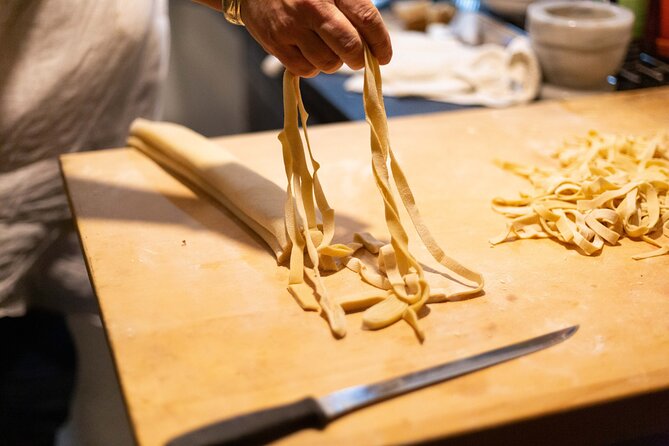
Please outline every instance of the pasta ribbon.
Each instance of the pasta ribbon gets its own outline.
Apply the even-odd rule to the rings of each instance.
[[[285,211],[286,232],[292,244],[290,259],[289,287],[305,310],[310,308],[303,303],[307,300],[301,297],[304,293],[299,293],[297,285],[303,283],[305,272],[304,251],[306,250],[313,269],[313,284],[319,299],[319,304],[330,325],[332,332],[339,337],[346,335],[346,323],[342,306],[330,297],[323,283],[319,270],[319,250],[338,250],[329,246],[334,234],[334,212],[330,207],[325,196],[317,174],[320,167],[313,157],[306,127],[308,116],[302,102],[299,87],[299,79],[286,70],[283,83],[284,105],[284,129],[279,135],[283,150],[284,164],[287,180]],[[313,173],[309,170],[298,124],[298,108],[310,162]],[[323,225],[319,227],[315,210],[317,205],[323,219]],[[318,247],[314,242],[314,238],[319,240]]]

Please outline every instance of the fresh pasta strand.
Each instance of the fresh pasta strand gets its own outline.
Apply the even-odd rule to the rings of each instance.
[[[390,187],[391,174],[403,204],[419,236],[435,260],[445,267],[448,273],[464,279],[471,288],[454,295],[475,295],[482,290],[484,283],[482,275],[467,268],[445,254],[431,234],[421,217],[406,178],[390,146],[387,122],[382,92],[380,68],[378,62],[366,45],[365,47],[365,67],[363,95],[366,118],[371,130],[372,167],[376,183],[383,199],[387,226],[391,239],[390,248],[384,252],[382,247],[379,254],[383,256],[387,277],[400,276],[403,281],[391,280],[392,290],[396,301],[391,305],[377,304],[363,315],[363,322],[371,326],[380,326],[381,316],[374,311],[375,307],[383,305],[381,315],[385,316],[387,323],[396,321],[399,305],[395,302],[404,302],[405,306],[402,316],[415,330],[421,340],[424,335],[418,327],[416,315],[430,298],[430,290],[421,265],[409,251],[408,237],[400,219],[398,209]],[[391,268],[388,267],[388,262],[394,255],[395,259]],[[388,161],[390,165],[390,173],[387,169]]]
[[[299,80],[286,70],[283,83],[284,103],[284,129],[279,135],[283,150],[284,162],[287,179],[286,206],[286,230],[293,245],[291,252],[290,263],[289,285],[297,285],[303,283],[305,274],[304,252],[305,247],[313,268],[313,282],[319,299],[319,303],[333,333],[340,338],[346,335],[346,323],[343,309],[339,303],[331,299],[323,283],[319,270],[319,257],[318,250],[328,245],[334,233],[334,213],[327,203],[317,176],[319,166],[313,158],[306,131],[306,116],[299,91]],[[307,165],[304,148],[298,126],[298,108],[302,116],[302,121],[309,154],[314,172],[312,177]],[[326,233],[322,233],[317,223],[314,202],[314,192],[318,207],[324,217]],[[314,242],[313,233],[319,239],[318,248]]]

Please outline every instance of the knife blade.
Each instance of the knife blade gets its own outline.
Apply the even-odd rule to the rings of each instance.
[[[168,442],[166,446],[196,446],[264,444],[305,428],[315,428],[322,429],[330,422],[353,411],[390,398],[437,383],[476,371],[553,346],[571,337],[580,326],[576,325],[570,327],[482,353],[368,385],[355,386],[336,391],[318,399],[310,397],[291,403],[249,413],[217,422],[179,436]]]

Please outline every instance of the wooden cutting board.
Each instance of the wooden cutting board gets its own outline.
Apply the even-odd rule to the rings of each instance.
[[[624,239],[620,246],[606,247],[601,255],[589,258],[550,240],[519,241],[491,247],[487,241],[504,229],[505,219],[490,210],[493,196],[514,196],[526,183],[492,165],[493,158],[540,164],[551,163],[548,153],[565,137],[596,131],[644,134],[667,128],[669,121],[669,88],[537,104],[508,110],[478,110],[395,119],[390,122],[391,141],[412,186],[424,218],[444,248],[452,256],[486,275],[485,295],[463,302],[431,305],[429,314],[420,321],[428,337],[422,345],[404,322],[380,331],[362,331],[360,315],[348,315],[349,334],[336,341],[319,315],[302,311],[286,291],[287,269],[278,267],[269,250],[225,210],[198,196],[137,151],[122,149],[67,155],[61,159],[67,187],[137,439],[141,445],[157,445],[182,432],[217,419],[311,395],[320,396],[344,387],[372,382],[466,356],[574,324],[582,326],[572,339],[548,350],[375,405],[338,420],[323,431],[306,430],[286,438],[281,444],[388,444],[446,437],[530,418],[669,388],[669,255],[636,262],[630,257],[651,247]],[[349,239],[354,231],[366,230],[385,238],[381,201],[371,177],[368,126],[362,122],[313,127],[310,135],[331,205],[337,210],[338,239]],[[221,144],[283,187],[285,181],[276,131],[217,139]],[[333,293],[347,292],[358,280],[346,273],[329,278],[327,284]],[[421,258],[427,254],[416,242],[412,244]]]

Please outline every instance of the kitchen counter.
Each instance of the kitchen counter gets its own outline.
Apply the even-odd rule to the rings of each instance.
[[[514,196],[526,183],[493,165],[493,158],[540,164],[551,163],[546,153],[564,138],[594,129],[604,132],[643,133],[666,130],[669,119],[669,87],[563,101],[548,101],[507,110],[469,110],[390,119],[391,142],[411,185],[424,218],[449,255],[485,274],[485,295],[461,302],[429,305],[429,314],[420,321],[428,339],[421,345],[409,327],[401,322],[381,331],[362,331],[359,313],[347,316],[349,332],[345,339],[335,340],[319,315],[302,311],[286,290],[287,268],[278,267],[269,249],[231,214],[190,189],[138,152],[125,148],[62,156],[62,166],[72,207],[136,438],[141,446],[158,445],[183,432],[218,419],[311,395],[320,396],[344,387],[371,382],[456,359],[574,324],[582,326],[573,338],[547,350],[365,408],[331,424],[324,431],[306,430],[285,438],[278,444],[390,444],[449,440],[466,444],[504,440],[527,444],[587,444],[625,439],[666,429],[669,410],[669,255],[636,262],[630,256],[650,247],[627,240],[591,258],[550,240],[525,240],[491,247],[487,240],[504,230],[505,220],[489,208],[493,196]],[[369,130],[364,121],[312,127],[311,143],[322,166],[320,174],[331,205],[337,210],[338,239],[344,240],[360,229],[385,237],[382,206],[369,169]],[[276,131],[227,137],[215,140],[282,186],[285,181]],[[332,294],[346,292],[355,276],[331,275],[326,283]],[[427,254],[413,242],[419,259]]]

